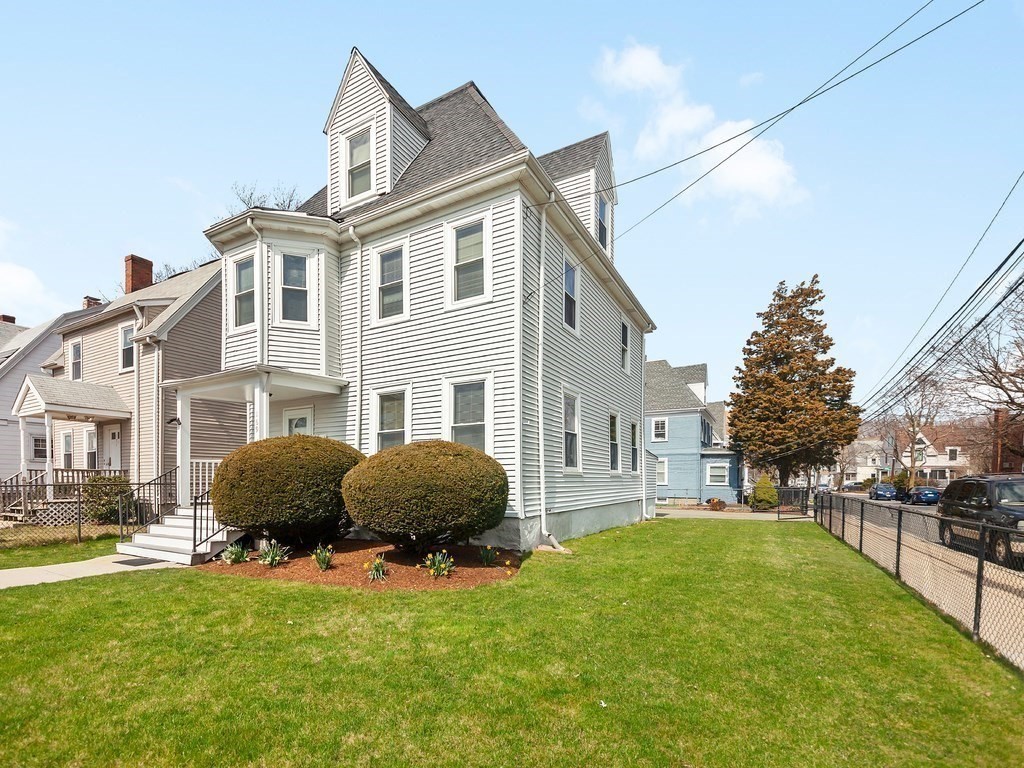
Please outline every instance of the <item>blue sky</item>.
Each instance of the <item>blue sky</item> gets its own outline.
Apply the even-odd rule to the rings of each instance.
[[[384,25],[378,5],[347,3],[18,4],[5,8],[0,70],[0,309],[30,323],[79,304],[84,294],[116,296],[125,253],[136,252],[158,263],[183,264],[210,253],[201,230],[226,214],[233,182],[284,183],[312,195],[326,178],[324,123],[351,47],[355,44],[415,107],[472,78],[511,127],[537,155],[608,128],[620,181],[671,161],[749,121],[757,122],[795,103],[921,4],[916,2],[665,3],[519,3],[497,7],[441,3],[389,4]],[[660,327],[649,339],[649,356],[681,364],[708,362],[711,397],[725,397],[743,345],[779,279],[792,283],[820,272],[837,358],[857,370],[861,396],[903,347],[968,252],[1024,164],[1021,38],[1024,8],[1020,0],[990,0],[968,15],[871,71],[800,109],[672,205],[617,243],[617,264]],[[937,315],[934,326],[954,308],[1023,234],[1024,191],[1020,189]],[[616,221],[620,231],[658,205],[704,169],[696,161],[620,190]],[[937,0],[891,43],[907,41],[970,3]]]

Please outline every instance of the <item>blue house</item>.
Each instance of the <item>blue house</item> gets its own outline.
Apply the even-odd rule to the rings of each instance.
[[[728,449],[728,420],[724,401],[707,403],[707,364],[673,367],[666,360],[647,361],[645,368],[645,448],[658,457],[657,470],[657,497],[659,501],[704,502],[713,497],[733,503],[740,501],[743,483],[741,455]]]

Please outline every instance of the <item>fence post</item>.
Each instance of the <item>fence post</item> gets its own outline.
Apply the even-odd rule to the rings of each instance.
[[[980,627],[985,557],[986,533],[984,524],[979,528],[977,559],[975,600],[973,624],[972,637],[976,641],[980,638]]]
[[[77,540],[80,544],[82,540],[81,532],[82,526],[82,486],[78,484],[77,489]]]
[[[831,534],[832,531],[833,506],[833,500],[830,495],[829,514],[829,522],[828,529]]]
[[[858,551],[863,554],[863,534],[864,518],[865,504],[862,499],[860,502],[859,535]]]
[[[895,575],[898,580],[900,578],[901,552],[902,529],[903,513],[902,507],[898,509],[897,524],[896,552],[895,563]]]
[[[846,510],[846,506],[847,505],[843,504],[841,514],[841,534],[840,538],[845,542],[845,530]]]

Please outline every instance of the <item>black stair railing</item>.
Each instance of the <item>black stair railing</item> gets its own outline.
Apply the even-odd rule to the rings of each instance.
[[[193,509],[193,552],[198,551],[199,547],[207,542],[225,530],[227,526],[219,524],[214,518],[213,507],[209,489],[203,493],[193,497],[192,503]]]

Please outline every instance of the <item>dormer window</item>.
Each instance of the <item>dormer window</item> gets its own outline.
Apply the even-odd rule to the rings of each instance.
[[[348,137],[348,184],[347,195],[349,199],[371,192],[372,183],[371,172],[371,131],[369,127]]]
[[[603,196],[597,195],[597,210],[598,214],[597,229],[597,239],[602,247],[607,247],[608,243],[608,206],[607,202]]]

